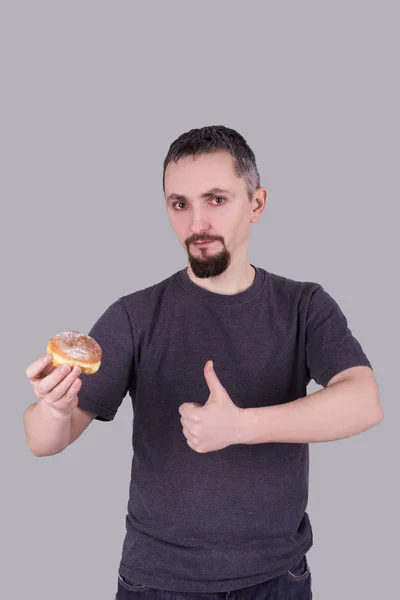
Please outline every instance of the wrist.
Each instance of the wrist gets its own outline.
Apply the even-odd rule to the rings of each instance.
[[[246,444],[251,444],[262,443],[257,440],[260,438],[260,427],[262,427],[262,438],[264,442],[268,442],[268,433],[265,429],[265,413],[268,407],[253,407],[251,408],[241,409],[240,419],[239,436],[240,441],[237,443]],[[261,425],[261,417],[263,417],[263,422]]]
[[[56,419],[63,420],[70,420],[72,411],[62,411],[57,408],[52,404],[47,402],[42,397],[36,404],[36,406],[42,413],[47,414]]]
[[[237,443],[242,444],[251,444],[251,425],[253,417],[251,411],[253,410],[250,408],[240,408],[239,420],[238,435],[238,439]]]

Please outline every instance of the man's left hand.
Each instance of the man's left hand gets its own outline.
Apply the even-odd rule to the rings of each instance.
[[[240,443],[240,432],[242,409],[234,404],[226,390],[222,385],[215,372],[212,361],[208,361],[204,368],[204,374],[210,393],[207,401],[204,406],[197,403],[183,403],[179,408],[184,434],[190,447],[197,452],[204,453],[222,449],[233,444]]]

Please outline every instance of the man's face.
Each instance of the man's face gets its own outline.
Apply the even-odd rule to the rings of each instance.
[[[196,157],[186,157],[179,159],[177,163],[169,163],[165,172],[165,194],[168,217],[181,245],[186,249],[190,265],[195,276],[201,278],[215,277],[224,272],[230,264],[236,250],[247,247],[251,227],[252,207],[248,198],[244,179],[238,179],[233,170],[231,154],[219,151]],[[205,240],[213,242],[199,247],[193,243]],[[176,196],[171,198],[172,193]]]

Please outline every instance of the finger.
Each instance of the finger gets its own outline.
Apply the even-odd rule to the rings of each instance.
[[[186,437],[191,439],[194,440],[198,438],[198,436],[192,433],[187,427],[183,427],[183,432],[185,436]]]
[[[43,379],[49,375],[57,369],[58,368],[51,363],[53,362],[50,362],[36,378],[32,379],[31,380],[32,383],[39,381]]]
[[[78,404],[78,397],[77,393],[80,388],[80,384],[82,383],[80,379],[76,379],[71,386],[63,396],[57,401],[52,403],[47,400],[48,396],[43,397],[41,402],[46,402],[51,408],[55,410],[59,413],[70,413]]]
[[[71,398],[75,397],[82,385],[82,380],[78,378],[80,373],[75,374],[71,373],[57,388],[68,384],[69,386],[64,392],[62,396],[58,398],[54,401],[54,405],[58,407],[64,400],[68,400]],[[53,392],[49,395],[51,396]]]
[[[76,379],[71,385],[69,389],[57,400],[52,403],[48,402],[51,407],[61,412],[70,412],[74,407],[78,405],[78,393],[82,383],[81,379]],[[48,397],[43,398],[45,401]]]
[[[81,370],[76,366],[72,371],[70,366],[66,365],[63,365],[58,367],[49,375],[35,384],[35,392],[38,397],[52,394],[52,399],[59,399],[64,392],[68,389],[75,378],[81,374]]]
[[[197,444],[191,441],[192,440],[187,440],[187,443],[194,451],[199,452],[198,447],[197,449]]]
[[[48,354],[39,358],[29,365],[26,370],[26,375],[29,379],[33,380],[39,377],[43,370],[51,364],[52,356]]]
[[[71,387],[74,386],[72,391],[76,389],[77,383],[82,381],[78,379],[81,373],[81,369],[79,367],[75,366],[69,375],[66,376],[49,394],[50,398],[54,398],[55,403],[62,398],[62,396],[71,391]]]

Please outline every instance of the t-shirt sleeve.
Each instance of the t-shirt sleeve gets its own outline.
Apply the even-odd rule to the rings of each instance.
[[[337,302],[320,285],[312,294],[309,304],[306,322],[306,360],[308,376],[321,386],[326,387],[331,378],[346,369],[357,366],[367,366],[372,369],[371,364],[358,341],[353,335],[348,326],[347,320]]]
[[[89,375],[82,373],[80,377],[82,384],[78,396],[78,406],[96,413],[96,419],[100,421],[109,421],[113,420],[118,409],[128,391],[134,372],[134,366],[132,328],[129,317],[122,300],[120,298],[108,307],[95,323],[88,334],[96,340],[102,349],[102,356],[100,368],[96,373]]]

